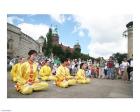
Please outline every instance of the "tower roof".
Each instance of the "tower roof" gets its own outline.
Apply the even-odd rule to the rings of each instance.
[[[74,48],[80,48],[80,45],[78,41],[74,46]]]
[[[128,28],[134,27],[133,26],[133,21],[129,22],[126,26]]]

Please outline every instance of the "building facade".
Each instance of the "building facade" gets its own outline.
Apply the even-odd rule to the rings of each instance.
[[[73,47],[72,47],[64,45],[61,43],[60,45],[59,40],[59,35],[57,29],[58,28],[53,28],[55,29],[51,28],[49,29],[52,30],[52,45],[62,46],[60,47],[64,50],[62,51],[66,51],[67,49],[72,53],[75,51],[73,50],[77,48],[81,49],[81,47],[78,41]]]
[[[42,37],[40,37],[38,41],[36,41],[31,37],[26,34],[23,33],[20,28],[17,27],[9,23],[7,23],[7,57],[9,58],[20,57],[18,56],[28,57],[28,53],[30,49],[35,50],[40,54],[42,54],[42,48],[43,42],[44,42]]]
[[[45,38],[42,36],[40,36],[38,40],[35,40],[31,37],[21,31],[21,29],[9,23],[7,23],[7,58],[11,59],[16,57],[20,57],[21,56],[26,58],[28,57],[28,53],[30,49],[35,50],[37,51],[39,55],[43,55],[42,49],[44,41],[45,41]],[[52,30],[52,44],[55,45],[61,46],[64,51],[66,51],[68,48],[72,54],[74,50],[76,48],[77,48],[81,49],[79,43],[76,43],[73,48],[70,47],[59,43],[59,36],[57,30],[57,28],[53,29]]]

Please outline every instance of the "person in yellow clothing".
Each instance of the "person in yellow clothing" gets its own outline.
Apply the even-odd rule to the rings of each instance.
[[[46,90],[48,89],[48,83],[39,81],[38,76],[37,68],[37,64],[34,62],[36,58],[37,52],[34,50],[30,50],[28,54],[29,56],[28,61],[23,63],[21,66],[21,71],[20,78],[19,78],[17,83],[16,86],[17,91],[18,91],[23,94],[31,94],[33,91]]]
[[[12,81],[17,82],[20,76],[21,72],[21,66],[24,61],[24,59],[25,58],[21,57],[18,59],[18,63],[12,66],[11,73],[11,75]]]
[[[81,63],[80,65],[80,69],[78,71],[76,75],[77,83],[79,83],[83,84],[90,83],[90,79],[88,78],[86,78],[85,69],[87,67],[85,63]]]
[[[40,74],[40,78],[45,81],[48,80],[56,80],[55,76],[52,75],[52,71],[49,65],[50,64],[49,59],[48,61],[46,58],[45,63],[41,68],[39,74]]]
[[[70,85],[70,81],[71,82],[72,82],[70,78],[71,78],[69,74],[69,69],[68,71],[67,65],[69,64],[68,59],[64,58],[62,58],[61,61],[62,64],[59,66],[56,72],[56,86],[58,86],[64,88],[68,87]],[[73,84],[71,84],[71,85],[75,85]],[[76,84],[76,81],[75,82]]]
[[[69,67],[71,63],[69,59],[68,58],[68,62],[66,68],[66,77],[68,80],[68,85],[72,86],[70,85],[76,85],[76,82],[75,77],[71,76],[69,69]]]

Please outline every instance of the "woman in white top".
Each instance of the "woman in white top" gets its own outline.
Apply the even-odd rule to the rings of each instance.
[[[127,69],[129,65],[129,63],[128,63],[126,58],[124,58],[124,60],[122,64],[122,65],[124,69],[124,70],[123,74],[122,79],[126,81],[127,79],[128,81],[128,76]]]

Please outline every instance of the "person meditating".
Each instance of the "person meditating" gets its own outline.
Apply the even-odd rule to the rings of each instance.
[[[56,72],[56,86],[64,88],[68,87],[70,85],[75,85],[76,84],[76,80],[74,79],[72,79],[71,75],[70,77],[69,69],[67,67],[69,64],[69,60],[66,58],[62,58],[61,61],[62,64],[59,66]]]
[[[18,63],[12,66],[11,73],[11,77],[13,82],[17,82],[19,78],[21,73],[20,74],[21,70],[21,66],[23,62],[24,64],[24,58],[23,57],[19,57],[18,59]]]
[[[49,65],[50,65],[49,59],[48,61],[46,58],[45,63],[41,68],[39,73],[40,75],[41,80],[47,81],[48,80],[56,80],[55,76],[52,75],[52,71]]]
[[[21,72],[19,80],[18,78],[18,83],[17,81],[15,88],[16,86],[16,90],[23,94],[31,94],[33,91],[46,90],[48,89],[48,83],[42,81],[42,82],[38,79],[37,64],[35,62],[36,57],[37,53],[35,50],[30,50],[28,53],[29,57],[27,62],[24,62],[21,66]]]
[[[90,79],[88,78],[86,78],[85,70],[87,66],[85,63],[81,63],[80,66],[80,68],[77,73],[75,77],[77,81],[77,83],[83,84],[90,83]]]

